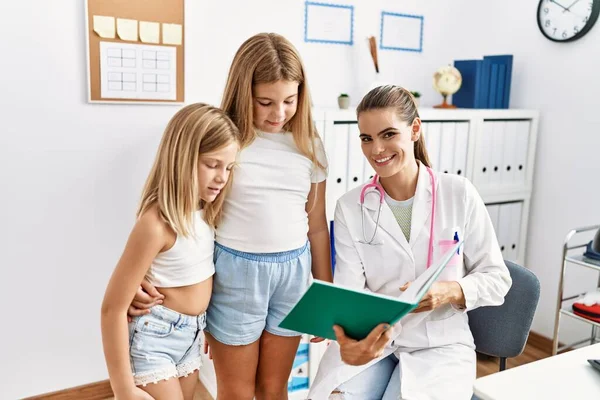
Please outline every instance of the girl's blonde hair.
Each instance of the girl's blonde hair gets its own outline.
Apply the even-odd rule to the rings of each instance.
[[[406,121],[410,126],[416,118],[420,118],[413,95],[407,90],[399,86],[391,85],[384,85],[373,89],[363,98],[357,107],[357,117],[361,113],[368,110],[392,108],[401,121]],[[414,147],[415,158],[429,168],[431,165],[425,144],[423,133],[421,134]]]
[[[274,33],[260,33],[246,40],[237,51],[230,69],[222,101],[221,108],[229,115],[240,130],[242,147],[249,145],[256,137],[253,114],[253,86],[259,83],[270,83],[282,80],[297,82],[299,84],[298,91],[297,110],[294,116],[282,129],[292,132],[295,143],[300,152],[320,168],[325,169],[316,156],[315,143],[321,143],[319,135],[313,123],[311,109],[311,100],[304,67],[298,52],[292,44],[282,36]]]
[[[169,122],[165,130],[153,165],[144,187],[137,215],[139,217],[156,203],[162,219],[178,234],[188,237],[192,232],[193,221],[192,214],[200,208],[204,208],[204,218],[209,225],[215,227],[219,222],[224,199],[232,180],[232,174],[221,192],[211,204],[201,200],[199,193],[198,174],[199,156],[219,149],[232,143],[239,143],[239,130],[227,115],[221,109],[202,103],[195,103],[187,106],[178,111]]]

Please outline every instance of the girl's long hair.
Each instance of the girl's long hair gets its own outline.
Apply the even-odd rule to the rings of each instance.
[[[308,158],[317,166],[322,169],[327,168],[317,159],[315,145],[323,145],[312,119],[311,100],[304,67],[298,52],[292,44],[282,36],[274,33],[260,33],[246,40],[240,47],[235,56],[230,69],[222,101],[221,108],[229,115],[240,130],[242,147],[249,145],[256,137],[253,114],[253,87],[259,83],[270,83],[282,80],[297,82],[299,84],[297,110],[295,115],[282,129],[292,132],[295,143],[300,152]]]
[[[232,180],[231,174],[225,187],[213,202],[204,204],[199,195],[198,172],[199,156],[217,150],[234,142],[239,143],[239,130],[227,115],[221,109],[202,103],[197,103],[186,106],[176,113],[169,122],[165,130],[156,155],[155,160],[144,187],[137,213],[138,218],[156,203],[161,218],[178,234],[188,236],[192,233],[193,212],[203,207],[205,221],[214,228],[219,222],[224,199]]]

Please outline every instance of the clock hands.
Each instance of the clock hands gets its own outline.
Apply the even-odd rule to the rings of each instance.
[[[563,13],[567,12],[567,11],[571,13],[577,17],[582,18],[581,16],[571,11],[570,8],[580,1],[579,0],[575,0],[569,7],[565,7],[561,4],[554,0],[549,0],[550,2],[555,4],[562,8],[563,9]]]
[[[562,8],[564,9],[562,10],[569,11],[568,8],[565,7],[561,4],[554,0],[551,0],[549,1],[561,7]]]
[[[571,12],[570,11],[570,8],[574,5],[580,1],[581,0],[576,0],[564,10],[563,13],[567,11]]]

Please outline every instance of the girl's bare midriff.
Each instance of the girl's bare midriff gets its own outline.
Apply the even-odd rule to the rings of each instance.
[[[160,288],[156,288],[160,293],[164,295],[163,306],[180,313],[194,316],[205,312],[208,306],[212,292],[213,277],[209,278],[196,284],[182,287]]]

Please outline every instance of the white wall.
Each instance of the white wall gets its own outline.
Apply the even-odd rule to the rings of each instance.
[[[0,333],[3,354],[0,363],[0,398],[16,398],[106,379],[99,329],[99,309],[105,286],[133,222],[136,203],[166,121],[177,110],[177,106],[87,105],[83,1],[57,2],[26,0],[0,4],[0,15],[6,16],[0,27],[0,92],[0,115],[3,122],[0,135],[0,266],[4,280],[0,298],[5,306]],[[355,5],[355,47],[303,43],[304,2],[299,0],[277,0],[199,2],[186,0],[186,101],[218,104],[232,55],[244,39],[260,31],[275,31],[286,35],[299,49],[306,64],[315,106],[334,106],[339,92],[350,92],[354,103],[374,81],[399,83],[424,94],[423,105],[434,105],[442,100],[430,87],[434,69],[455,59],[507,52],[515,55],[512,106],[542,110],[527,265],[539,275],[543,286],[542,301],[533,328],[549,337],[551,330],[562,237],[571,227],[600,221],[600,210],[593,207],[600,191],[590,184],[598,180],[599,164],[595,159],[600,140],[593,128],[598,127],[597,96],[588,90],[598,82],[588,81],[600,66],[597,48],[600,26],[580,42],[561,46],[550,43],[539,34],[535,21],[535,1],[523,6],[518,0],[500,3],[457,0],[449,11],[443,1],[337,1]],[[375,77],[366,42],[367,35],[378,36],[380,9],[425,15],[424,53],[380,51],[380,77]]]

